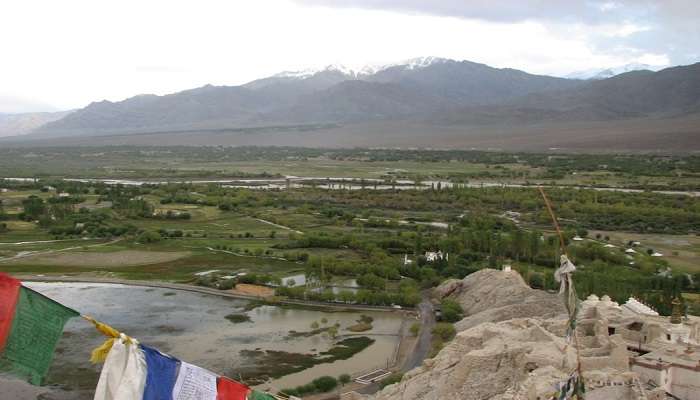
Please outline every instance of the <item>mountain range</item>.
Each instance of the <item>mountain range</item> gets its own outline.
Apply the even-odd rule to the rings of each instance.
[[[0,113],[0,137],[5,137],[9,136],[22,135],[29,133],[47,123],[58,120],[68,115],[71,111],[61,111],[59,112],[40,112],[18,113]]]
[[[206,86],[163,96],[141,95],[118,102],[100,101],[42,125],[23,137],[28,140],[45,140],[53,138],[92,138],[119,137],[120,144],[127,137],[169,133],[174,136],[187,136],[192,144],[206,144],[212,132],[240,135],[245,131],[285,130],[317,132],[302,139],[317,138],[320,144],[336,143],[372,145],[421,145],[419,140],[407,140],[418,135],[433,135],[436,148],[447,133],[452,139],[443,141],[445,145],[471,146],[476,133],[494,131],[499,140],[543,126],[558,130],[566,126],[577,126],[584,130],[594,126],[596,134],[624,125],[630,128],[635,120],[647,127],[668,122],[667,133],[679,125],[682,137],[694,137],[700,130],[695,122],[700,116],[700,64],[669,68],[660,71],[638,70],[627,72],[607,71],[613,77],[605,78],[600,73],[587,80],[535,75],[509,68],[494,68],[483,64],[432,57],[423,57],[396,64],[353,71],[334,64],[320,70],[284,72],[239,86]],[[282,137],[278,143],[262,134],[260,144],[283,144],[291,137]],[[244,144],[258,144],[254,136],[246,134]],[[359,135],[361,144],[343,135]],[[402,137],[391,129],[399,129],[407,133]],[[561,136],[553,144],[567,143]],[[492,145],[487,141],[480,140],[479,145]],[[324,138],[319,131],[330,131]],[[400,138],[392,142],[388,137]]]

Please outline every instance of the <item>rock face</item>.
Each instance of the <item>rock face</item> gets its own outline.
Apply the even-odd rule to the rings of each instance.
[[[502,271],[490,269],[484,269],[472,274],[461,280],[450,280],[436,288],[437,295],[441,298],[448,295],[461,305],[467,317],[455,325],[459,331],[471,328],[485,322],[498,322],[516,318],[532,317],[549,318],[558,317],[565,318],[565,309],[561,300],[557,295],[530,288],[516,271]]]
[[[432,359],[425,360],[422,366],[407,373],[401,382],[388,386],[368,399],[377,400],[428,400],[451,399],[478,400],[528,400],[549,399],[555,393],[557,384],[564,381],[575,370],[579,356],[589,399],[650,399],[640,384],[638,377],[629,370],[626,343],[620,335],[612,335],[593,328],[589,319],[583,320],[577,331],[580,348],[578,355],[573,341],[569,342],[565,339],[566,317],[562,301],[557,295],[529,288],[517,272],[482,270],[461,280],[450,280],[436,289],[437,296],[453,298],[461,304],[467,316],[455,325],[459,331],[454,339]],[[585,303],[582,314],[586,314]]]
[[[541,396],[551,392],[554,384],[566,378],[566,374],[559,370],[564,367],[572,368],[575,364],[575,352],[571,346],[566,347],[565,340],[548,330],[560,331],[564,324],[547,322],[542,324],[532,319],[516,319],[502,323],[486,323],[462,332],[432,360],[427,360],[423,367],[412,371],[398,384],[389,386],[376,396],[376,399],[421,399],[425,400],[452,399],[477,400],[484,399],[503,399],[507,389],[515,387],[522,382],[528,384],[527,392],[533,391]],[[527,381],[532,370],[540,379]]]

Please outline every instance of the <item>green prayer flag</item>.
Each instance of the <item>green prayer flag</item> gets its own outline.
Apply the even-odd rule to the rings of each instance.
[[[253,390],[248,396],[248,400],[276,400],[274,397],[266,393],[260,392],[256,390]]]
[[[40,385],[47,373],[51,363],[56,345],[62,334],[64,326],[68,319],[79,316],[79,313],[25,287],[21,287],[12,325],[5,347],[0,357],[0,372],[6,372],[26,380],[35,385]]]

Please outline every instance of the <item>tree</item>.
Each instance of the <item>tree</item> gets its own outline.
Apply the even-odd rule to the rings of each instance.
[[[386,281],[384,279],[377,276],[371,273],[369,273],[361,276],[357,279],[357,283],[361,286],[371,289],[381,290],[385,289],[386,285]]]
[[[338,377],[338,381],[343,385],[347,384],[351,382],[351,376],[348,374],[342,374]]]
[[[355,293],[349,290],[342,290],[338,295],[338,300],[344,303],[351,303],[355,302]]]
[[[0,199],[0,221],[5,220],[8,218],[6,213],[5,212],[2,199],[1,201]]]
[[[46,212],[46,206],[43,199],[33,195],[22,201],[23,209],[23,219],[31,221],[40,219]]]
[[[143,244],[149,243],[153,243],[157,242],[161,240],[161,235],[156,232],[152,231],[145,231],[143,232],[137,236],[136,241]]]

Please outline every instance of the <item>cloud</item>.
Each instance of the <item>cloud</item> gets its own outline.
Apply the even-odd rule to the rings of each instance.
[[[697,62],[697,55],[700,51],[700,8],[697,0],[627,0],[607,1],[583,0],[486,0],[294,0],[298,3],[311,6],[384,10],[407,13],[455,17],[501,23],[540,22],[559,32],[580,25],[588,27],[590,45],[598,49],[613,49],[628,48],[639,54],[649,53],[667,57],[673,64],[684,64]]]
[[[28,99],[23,97],[11,95],[5,95],[0,93],[0,113],[8,113],[12,114],[16,113],[37,112],[44,112],[57,111],[56,107],[44,103],[40,101]]]
[[[319,68],[336,62],[357,70],[368,64],[387,64],[409,58],[430,55],[477,62],[501,68],[509,67],[540,74],[565,75],[574,71],[612,67],[634,62],[661,64],[685,64],[697,61],[700,51],[698,26],[700,7],[688,0],[665,0],[661,3],[648,0],[402,0],[271,0],[263,1],[181,0],[123,0],[118,3],[89,0],[27,0],[3,3],[0,36],[4,38],[0,68],[0,93],[31,100],[38,99],[66,110],[104,99],[115,102],[140,93],[166,94],[209,84],[236,85],[283,71]],[[6,100],[3,109],[44,110],[47,106],[20,99]]]
[[[643,0],[635,1],[622,1],[618,2],[567,0],[500,0],[496,2],[489,0],[372,0],[295,0],[299,3],[318,6],[388,10],[433,15],[458,17],[491,21],[496,22],[521,22],[530,20],[545,21],[576,21],[590,23],[597,23],[616,18],[617,14],[633,12],[637,13],[641,12],[646,13],[645,6],[648,2]]]

